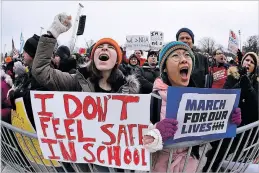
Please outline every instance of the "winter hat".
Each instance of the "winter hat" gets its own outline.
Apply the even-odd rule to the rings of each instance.
[[[147,59],[152,55],[158,56],[156,51],[149,51],[147,55]]]
[[[192,59],[193,65],[194,68],[195,61],[195,57],[190,47],[186,44],[182,42],[176,41],[172,41],[174,42],[171,42],[165,45],[161,50],[159,56],[159,64],[160,74],[162,74],[165,67],[166,61],[167,59],[171,54],[172,53],[176,50],[181,49],[188,51],[188,52],[190,55]]]
[[[94,53],[98,46],[102,44],[106,44],[104,43],[112,45],[115,49],[117,53],[117,62],[118,62],[117,66],[121,63],[122,59],[122,53],[120,47],[116,41],[110,38],[104,38],[102,39],[97,42],[96,42],[91,51],[91,57],[93,60]]]
[[[23,65],[20,61],[18,61],[14,63],[14,71],[15,75],[20,76],[24,74],[25,72],[26,74],[26,67],[24,66]]]
[[[259,64],[259,59],[257,55],[255,54],[257,53],[251,52],[247,52],[243,57],[241,62],[241,66],[242,65],[247,56],[250,55],[252,58],[255,64],[253,65],[255,65],[253,73],[255,72],[257,67]]]
[[[36,52],[39,40],[40,37],[38,35],[34,34],[33,37],[32,37],[28,39],[27,40],[25,43],[24,48],[23,46],[24,51],[28,54],[33,58],[35,57]]]
[[[13,61],[12,59],[13,58],[9,56],[5,58],[5,63],[9,63]]]
[[[177,32],[176,36],[176,40],[178,41],[180,33],[185,32],[187,33],[191,36],[193,44],[194,42],[194,35],[192,31],[190,29],[186,28],[182,28]]]
[[[60,46],[57,50],[55,54],[61,58],[62,59],[68,59],[70,56],[70,51],[68,47],[66,46]]]

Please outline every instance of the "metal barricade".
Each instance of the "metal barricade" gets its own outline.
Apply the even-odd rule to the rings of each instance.
[[[204,165],[204,159],[207,164],[208,169],[204,172],[212,172],[211,167],[212,168],[216,166],[216,170],[213,170],[213,172],[226,172],[241,173],[245,171],[249,165],[259,158],[259,121],[247,125],[237,129],[237,135],[235,138],[227,139],[223,139],[216,141],[205,142],[203,141],[190,142],[187,146],[181,145],[170,147],[169,145],[170,152],[169,156],[172,156],[175,149],[188,147],[183,168],[184,173],[188,165],[188,158],[191,157],[191,153],[193,146],[200,145],[200,156],[196,171],[197,172],[202,172]],[[94,166],[91,164],[83,164],[67,163],[57,162],[61,165],[55,165],[54,167],[53,161],[50,161],[50,165],[46,165],[42,156],[35,148],[33,140],[37,139],[37,135],[33,133],[29,133],[2,121],[1,122],[1,161],[13,168],[19,172],[95,172]],[[24,152],[20,147],[21,145],[25,145],[30,155],[28,159],[28,153],[25,154]],[[210,153],[209,157],[208,152],[210,145],[215,145],[211,147],[215,150],[215,153]],[[167,172],[170,172],[170,164],[172,161],[172,157],[169,157]],[[118,169],[108,168],[108,172],[114,172]],[[22,140],[18,141],[17,135],[18,133]],[[35,153],[37,153],[39,157],[35,158]],[[133,172],[129,170],[124,170],[124,172]],[[36,159],[40,160],[41,164],[36,160]],[[28,147],[28,141],[30,144]]]

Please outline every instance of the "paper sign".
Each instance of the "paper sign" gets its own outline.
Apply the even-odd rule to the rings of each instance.
[[[126,45],[126,50],[150,50],[149,39],[149,37],[148,36],[140,35],[128,35],[130,36],[126,36],[126,42],[125,47]]]
[[[151,31],[150,34],[150,40],[151,50],[160,50],[162,48],[164,41],[164,36],[163,32],[157,31]]]
[[[238,39],[237,35],[233,32],[235,31],[230,30],[229,36],[228,49],[228,50],[234,54],[237,54],[238,48],[239,48]]]
[[[150,154],[143,146],[142,140],[143,136],[147,130],[150,119],[150,95],[135,95],[96,93],[70,92],[53,92],[31,91],[31,99],[37,133],[43,155],[47,159],[52,159],[64,162],[85,163],[91,163],[108,167],[136,170],[143,170],[148,171],[150,168]]]
[[[39,164],[47,166],[51,166],[60,167],[61,165],[56,161],[52,161],[52,165],[50,161],[51,160],[48,160],[44,159],[40,148],[38,140],[34,138],[30,140],[30,138],[25,136],[23,136],[19,133],[15,133],[19,145],[22,150],[27,157],[31,162],[35,162],[35,160],[37,164]],[[12,110],[12,125],[28,132],[35,133],[36,133],[27,115],[23,100],[22,98],[19,98],[15,100],[16,107],[16,111]]]
[[[231,123],[230,122],[230,116],[234,108],[237,108],[239,100],[240,94],[240,90],[207,89],[196,88],[178,87],[168,87],[167,105],[166,114],[168,118],[173,118],[178,120],[178,129],[173,138],[166,142],[166,144],[170,144],[184,141],[201,140],[207,140],[224,138],[235,137],[236,135],[236,125]]]

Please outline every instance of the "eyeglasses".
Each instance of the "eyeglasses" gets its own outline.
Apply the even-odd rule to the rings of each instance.
[[[223,53],[221,51],[220,53],[216,53],[216,55],[222,55]]]
[[[181,57],[183,57],[187,60],[191,60],[192,59],[189,53],[185,53],[187,54],[173,54],[168,58],[172,58],[175,62],[177,62],[181,60]]]

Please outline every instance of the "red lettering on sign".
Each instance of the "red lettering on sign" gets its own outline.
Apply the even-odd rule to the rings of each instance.
[[[97,113],[97,106],[94,99],[90,96],[87,96],[84,100],[83,106],[84,105],[83,111],[84,115],[87,120],[91,120],[95,118]],[[89,110],[89,106],[92,106],[92,113],[89,113],[88,108]]]
[[[145,156],[145,149],[143,148],[141,149],[142,161],[142,166],[147,166],[147,164]]]
[[[148,125],[144,125],[140,124],[138,126],[139,140],[139,145],[143,145],[143,132],[142,134],[143,130],[143,129],[147,129],[148,127]]]
[[[116,167],[117,166],[121,166],[120,150],[120,146],[109,146],[107,147],[108,153],[108,161],[111,166],[112,164],[112,160],[116,161],[115,162]]]
[[[43,143],[47,143],[52,155],[47,157],[49,157],[49,159],[60,159],[60,157],[55,155],[52,144],[57,144],[57,140],[42,138],[41,139],[42,144]]]
[[[62,155],[64,159],[64,160],[68,161],[72,161],[73,162],[77,161],[77,158],[75,148],[74,143],[73,141],[69,141],[68,144],[68,146],[69,150],[67,150],[63,142],[64,141],[59,141],[60,148]]]
[[[41,105],[42,111],[37,113],[39,114],[37,115],[52,117],[53,115],[53,113],[51,112],[47,112],[46,109],[46,99],[52,99],[54,96],[54,94],[35,94],[34,97],[36,99],[41,99]]]
[[[84,137],[82,124],[82,120],[77,120],[77,128],[78,138],[78,142],[96,142],[96,140],[97,139],[93,138]]]
[[[75,140],[76,138],[76,137],[71,135],[71,132],[74,132],[74,129],[69,127],[76,122],[75,121],[74,119],[65,119],[64,122],[65,130],[67,135],[67,139],[70,140]]]
[[[138,126],[135,124],[129,124],[127,125],[128,127],[129,133],[130,145],[133,146],[134,144],[133,132],[133,128]]]
[[[128,139],[127,131],[126,130],[124,125],[119,125],[118,137],[117,140],[118,138],[117,145],[120,145],[121,137],[123,133],[125,140],[126,147],[127,146],[129,146]]]
[[[122,107],[121,113],[120,120],[126,120],[127,118],[127,104],[130,103],[135,103],[139,102],[139,96],[135,96],[119,95],[113,95],[112,98],[114,100],[119,100],[123,102]]]
[[[107,134],[110,138],[110,142],[101,142],[106,145],[111,145],[115,143],[116,141],[116,137],[112,132],[107,129],[110,128],[111,128],[115,125],[113,124],[107,124],[103,125],[100,127],[103,132]]]
[[[131,152],[127,147],[124,152],[124,162],[128,165],[131,163],[132,159],[132,153]]]
[[[48,124],[45,124],[45,123],[50,121],[50,118],[48,117],[39,117],[41,126],[43,133],[44,137],[48,136],[47,135],[46,129],[48,128]]]
[[[82,107],[83,108],[81,103],[79,99],[75,96],[70,94],[65,94],[63,95],[64,103],[65,111],[67,118],[74,118],[80,115],[82,111]],[[69,100],[71,100],[76,104],[76,108],[73,113],[70,113],[70,109],[68,108],[70,108],[69,104]]]
[[[105,162],[105,161],[100,159],[101,153],[105,148],[105,146],[99,146],[97,149],[97,159],[100,163],[104,164]]]
[[[108,97],[104,96],[104,111],[101,103],[101,101],[100,97],[97,97],[97,104],[98,118],[98,122],[105,122],[106,118],[107,111]]]
[[[135,165],[138,165],[140,161],[140,157],[139,152],[136,148],[134,151],[133,157],[134,159],[133,158]]]
[[[61,135],[56,132],[60,129],[59,128],[55,126],[60,125],[60,121],[59,123],[60,119],[58,118],[53,118],[52,121],[54,132],[56,138],[59,139],[64,139],[65,137],[65,135]]]
[[[88,152],[91,156],[91,159],[89,159],[85,157],[82,158],[87,162],[92,163],[96,161],[96,159],[93,153],[91,153],[93,152],[88,149],[89,147],[93,147],[95,145],[91,143],[88,143],[84,145],[83,148],[84,150]]]

